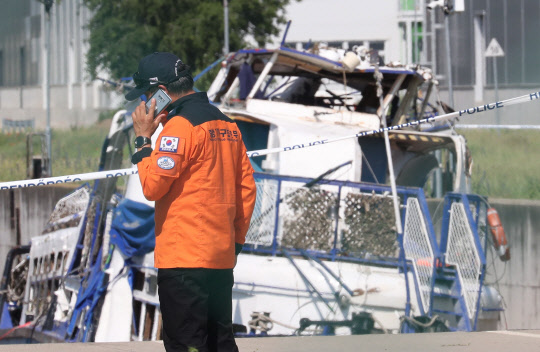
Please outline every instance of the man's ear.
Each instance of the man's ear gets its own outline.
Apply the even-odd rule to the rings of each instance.
[[[179,95],[170,93],[165,85],[159,85],[158,88],[160,88],[166,92],[172,99],[172,103],[181,97]]]
[[[157,87],[161,89],[171,97],[173,101],[174,101],[178,98],[170,93],[165,85],[160,85]]]

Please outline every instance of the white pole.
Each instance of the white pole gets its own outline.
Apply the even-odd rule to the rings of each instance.
[[[498,87],[497,62],[497,58],[495,55],[493,58],[494,83],[494,85],[495,101],[498,102],[499,100]],[[496,113],[496,123],[498,127],[500,124],[500,114],[497,108]],[[500,134],[500,129],[498,129],[498,130]]]
[[[474,19],[474,28],[475,60],[475,75],[474,94],[476,103],[482,103],[484,100],[485,70],[485,60],[484,56],[485,48],[485,43],[484,18],[485,14],[483,10],[482,12],[475,14]]]
[[[405,74],[401,74],[392,86],[391,90],[383,101],[382,92],[382,86],[380,82],[382,81],[382,75],[379,70],[377,64],[376,69],[376,75],[380,105],[378,112],[380,118],[384,129],[384,137],[388,166],[394,209],[396,229],[399,236],[403,234],[397,194],[397,187],[396,187],[394,171],[388,132],[386,120],[386,114],[391,101],[394,96],[405,79],[406,75]]]
[[[229,23],[228,4],[228,0],[223,0],[224,12],[224,46],[223,50],[224,56],[227,56],[229,52]]]
[[[450,107],[454,108],[454,100],[453,87],[452,76],[451,53],[450,39],[449,18],[449,14],[445,14],[444,25],[445,23],[445,40],[447,59],[446,57],[447,67],[447,79],[448,85],[449,103]]]
[[[272,68],[278,57],[278,51],[274,52],[272,56],[259,76],[249,95],[248,94],[248,98],[253,98],[258,91],[264,80],[267,76],[269,72]]]
[[[431,44],[431,67],[434,74],[436,76],[438,72],[436,56],[436,46],[437,42],[436,37],[436,30],[435,15],[432,13],[430,16],[430,30],[431,36],[430,34]]]
[[[417,9],[417,0],[414,0],[414,15],[412,23],[412,31],[413,29],[412,38],[412,57],[414,61],[415,62],[411,61],[411,63],[419,63],[418,50],[417,52],[418,47],[417,43],[418,37],[417,28],[418,30]]]
[[[51,51],[50,30],[51,18],[50,7],[45,3],[46,9],[45,15],[46,17],[45,24],[46,32],[45,37],[46,55],[45,59],[46,81],[45,87],[46,91],[46,132],[47,154],[48,159],[47,164],[47,176],[50,177],[52,176],[52,158],[51,135],[51,128],[50,105],[50,55]]]

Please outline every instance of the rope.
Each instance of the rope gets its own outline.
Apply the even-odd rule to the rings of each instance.
[[[34,324],[34,321],[32,321],[21,325],[14,327],[7,332],[1,336],[0,335],[0,340],[2,340],[15,331],[15,330],[29,326],[32,324]]]
[[[380,321],[381,320],[378,320],[372,313],[371,317],[374,321],[374,322],[378,324],[382,330],[383,330],[384,334],[388,334],[389,333],[388,331]]]
[[[297,330],[299,328],[283,323],[279,322],[271,318],[263,313],[257,312],[253,312],[251,315],[252,320],[248,321],[248,326],[253,330],[259,330],[262,332],[266,332],[272,329],[275,323],[276,324],[293,330]]]
[[[423,323],[417,320],[413,317],[402,316],[400,317],[400,321],[404,321],[404,320],[413,324],[420,327],[425,328],[431,327],[438,319],[439,317],[440,316],[436,315],[432,317],[432,319],[427,323]]]

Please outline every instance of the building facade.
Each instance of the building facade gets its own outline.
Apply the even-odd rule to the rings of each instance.
[[[419,64],[432,68],[439,81],[439,98],[447,103],[453,101],[454,109],[464,109],[527,94],[540,89],[540,68],[535,63],[540,55],[540,42],[536,38],[540,25],[540,2],[536,0],[460,0],[443,1],[417,0],[389,0],[381,1],[359,0],[343,0],[330,2],[322,0],[303,0],[288,7],[287,12],[292,24],[286,39],[288,43],[305,43],[316,41],[323,41],[338,45],[342,43],[363,43],[381,53],[386,62],[397,61],[406,64]],[[529,124],[540,125],[540,119],[536,118],[536,104],[530,103],[512,106],[500,111],[498,117],[494,112],[460,120],[459,124]],[[505,52],[504,57],[493,58],[485,56],[485,50],[494,37]],[[448,3],[463,6],[458,10],[446,15],[441,5]],[[445,20],[448,24],[449,54],[447,49]],[[448,64],[452,75],[451,83],[448,77]],[[452,99],[448,91],[453,91]]]
[[[538,91],[540,84],[540,68],[535,64],[540,58],[540,41],[535,37],[540,27],[540,2],[535,0],[464,0],[464,11],[451,13],[448,17],[450,56],[446,51],[444,27],[445,15],[441,9],[426,10],[426,32],[424,36],[425,57],[434,64],[435,70],[441,78],[441,88],[448,92],[449,81],[447,68],[450,63],[454,95],[454,106],[458,109],[463,109]],[[494,112],[465,119],[459,123],[484,124],[507,124],[540,125],[536,112],[539,108],[533,103],[511,106],[500,111],[499,116]],[[504,57],[486,57],[486,48],[494,39],[504,51]]]
[[[399,61],[405,64],[421,64],[432,68],[439,81],[439,98],[448,103],[452,101],[455,109],[464,109],[537,91],[540,84],[540,67],[535,64],[540,56],[540,42],[536,38],[540,25],[540,2],[536,0],[463,0],[463,10],[446,16],[440,6],[429,10],[426,5],[437,2],[426,0],[386,0],[382,1],[362,0],[305,0],[291,3],[285,11],[292,23],[285,39],[288,44],[300,47],[312,42],[326,41],[331,45],[351,48],[356,44],[377,50],[386,62]],[[105,87],[102,81],[91,81],[86,72],[85,56],[88,49],[87,40],[89,34],[86,25],[92,13],[83,6],[83,0],[54,1],[50,18],[50,97],[51,127],[64,128],[88,125],[96,122],[101,111],[121,108],[124,103],[121,95]],[[45,66],[46,50],[46,14],[44,5],[37,0],[3,0],[3,9],[0,13],[0,119],[33,121],[36,129],[43,129],[46,124],[47,99],[46,94],[47,79]],[[535,104],[520,104],[501,110],[498,115],[490,113],[463,119],[459,123],[482,124],[540,124],[535,114]],[[496,58],[484,57],[486,46],[494,37],[500,44],[506,55]],[[450,54],[446,50],[446,20],[448,24]],[[277,46],[285,34],[284,26],[281,36],[275,40]],[[448,78],[448,63],[451,71],[451,86]]]
[[[3,0],[3,9],[0,13],[0,85],[0,119],[5,129],[8,121],[32,121],[36,129],[44,129],[46,124],[47,98],[46,94],[47,74],[46,65],[47,47],[46,22],[48,18],[43,4],[36,0]],[[88,32],[85,26],[91,14],[83,5],[81,0],[55,1],[50,12],[50,54],[49,73],[51,128],[67,128],[88,125],[97,121],[100,111],[119,107],[118,95],[106,90],[100,81],[92,81],[86,73],[85,66]]]

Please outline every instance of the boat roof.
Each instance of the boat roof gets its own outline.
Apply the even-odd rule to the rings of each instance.
[[[285,47],[281,47],[277,49],[242,49],[230,55],[227,61],[233,67],[239,67],[251,56],[252,68],[254,74],[260,74],[274,53],[277,53],[277,59],[268,75],[312,77],[313,78],[319,77],[328,78],[339,82],[343,82],[343,73],[346,72],[347,85],[357,89],[362,89],[367,84],[375,84],[376,81],[374,77],[375,67],[373,66],[362,68],[358,67],[352,70],[346,70],[341,62],[335,61],[309,52],[297,50]],[[383,76],[382,83],[384,87],[390,87],[400,75],[405,74],[406,76],[401,88],[406,88],[413,79],[417,78],[424,82],[423,76],[418,71],[403,67],[395,67],[381,66],[379,69]]]

